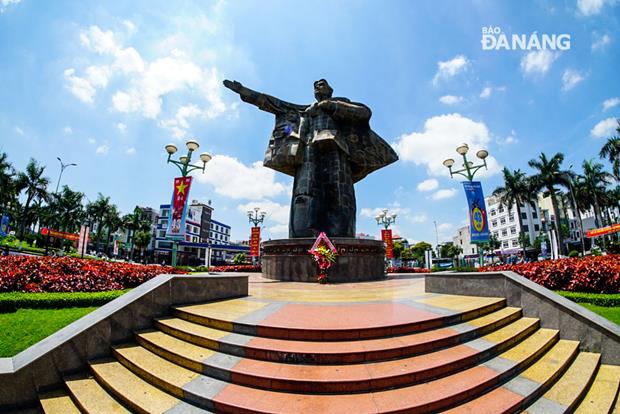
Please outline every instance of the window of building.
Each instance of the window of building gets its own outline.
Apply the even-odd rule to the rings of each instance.
[[[516,227],[514,226],[510,228],[510,231],[512,235],[516,234]]]
[[[522,212],[521,215],[522,219],[527,219],[527,214],[526,212]]]
[[[509,216],[509,220],[510,222],[514,222],[515,218],[513,213],[512,212]]]
[[[503,236],[507,236],[507,230],[505,229],[503,229],[501,233],[502,235]]]
[[[495,227],[497,226],[497,220],[493,220],[492,222],[492,226]]]
[[[498,209],[498,213],[503,213],[504,211],[504,207],[502,206],[501,205]]]
[[[512,240],[512,246],[514,247],[518,246],[518,240]]]
[[[533,211],[532,212],[532,216],[534,219],[538,218],[538,216],[535,210]]]
[[[534,225],[534,230],[537,231],[539,231],[540,230],[540,226],[537,224]]]
[[[496,238],[498,238],[499,235],[498,232],[493,232],[493,236]]]
[[[500,220],[500,224],[506,224],[506,220],[505,217],[502,217]]]
[[[496,213],[495,209],[491,209],[490,211],[490,215],[493,216],[497,215],[496,214]]]
[[[529,226],[527,225],[523,225],[523,230],[524,232],[528,232],[529,230]]]
[[[503,241],[502,246],[502,247],[507,248],[509,246],[508,241]]]

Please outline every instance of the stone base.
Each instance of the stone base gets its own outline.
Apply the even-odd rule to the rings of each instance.
[[[379,280],[385,278],[385,249],[383,241],[351,238],[331,238],[338,252],[337,260],[328,271],[329,282],[354,282],[374,280]],[[315,240],[314,238],[296,238],[292,239],[269,240],[263,243],[264,253],[262,260],[262,273],[265,278],[284,281],[317,282],[318,266],[308,251],[312,246]]]

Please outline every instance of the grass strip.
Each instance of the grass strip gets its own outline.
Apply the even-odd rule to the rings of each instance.
[[[0,312],[14,312],[19,309],[25,308],[38,309],[52,309],[75,308],[98,307],[115,299],[131,289],[124,290],[118,290],[99,292],[43,292],[39,293],[21,292],[6,292],[0,293]]]

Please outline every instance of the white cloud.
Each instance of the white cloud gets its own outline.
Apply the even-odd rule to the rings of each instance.
[[[485,87],[480,94],[480,98],[481,98],[485,99],[490,97],[492,92],[492,88],[490,87]]]
[[[414,132],[400,136],[393,145],[402,161],[415,163],[417,165],[423,165],[427,167],[427,173],[432,176],[448,176],[449,172],[442,164],[446,158],[454,158],[458,156],[454,149],[465,141],[470,147],[471,160],[476,160],[475,155],[479,149],[488,149],[491,139],[490,133],[486,125],[482,122],[476,122],[457,113],[453,113],[434,117],[427,119],[424,125],[424,130],[420,132]],[[494,157],[488,156],[487,161],[489,171],[481,169],[478,176],[488,176],[498,173],[501,169]],[[455,168],[460,167],[456,163]]]
[[[110,71],[108,67],[104,66],[89,66],[86,70],[86,74],[88,82],[95,88],[99,87],[100,88],[107,86],[110,75]]]
[[[440,61],[437,63],[438,69],[433,79],[433,84],[438,84],[440,80],[444,80],[453,77],[459,73],[466,70],[470,62],[465,56],[461,55],[457,55],[452,59],[448,61]]]
[[[607,44],[608,45],[611,41],[611,39],[608,34],[600,35],[596,33],[593,33],[593,43],[592,41],[591,47],[592,51],[596,51],[603,50]]]
[[[73,132],[72,128],[70,126],[66,126],[65,128],[64,126],[63,133],[66,135],[71,135]]]
[[[449,231],[450,230],[454,227],[452,223],[439,223],[437,227],[438,231],[443,232]]]
[[[432,194],[430,198],[434,200],[441,200],[450,198],[454,197],[457,193],[457,190],[453,188],[449,188],[451,189],[441,189]]]
[[[290,206],[281,204],[270,200],[265,200],[264,199],[242,204],[237,206],[238,211],[245,215],[247,211],[253,210],[257,206],[261,211],[265,211],[267,214],[264,220],[264,225],[270,236],[276,238],[283,238],[288,236],[288,229],[290,210]]]
[[[388,215],[393,213],[397,214],[397,221],[399,222],[403,220],[407,221],[411,223],[416,224],[422,223],[427,221],[427,216],[423,213],[416,213],[412,212],[410,208],[402,207],[397,203],[393,203],[388,206]],[[362,208],[360,212],[361,217],[369,218],[374,220],[376,216],[383,212],[384,207],[378,207],[376,208]]]
[[[463,97],[459,96],[450,95],[446,95],[439,98],[439,101],[444,104],[449,105],[454,105],[460,103],[463,99]]]
[[[501,145],[509,145],[518,143],[519,141],[514,130],[511,130],[510,135],[508,136],[504,139],[499,139],[498,142]]]
[[[134,147],[131,147],[129,148],[125,151],[126,156],[127,155],[133,155],[137,152],[136,151]]]
[[[96,142],[96,140],[92,138],[89,138],[88,140],[89,144],[94,145]]]
[[[432,191],[438,188],[439,184],[438,180],[434,179],[430,178],[432,179],[427,179],[419,183],[417,186],[418,191],[426,192],[428,191]]]
[[[8,6],[12,4],[17,4],[21,2],[21,0],[0,0],[0,13],[3,13],[7,7]]]
[[[137,32],[137,28],[135,24],[132,21],[128,20],[123,20],[123,22],[122,22],[126,29],[129,35],[132,35],[136,33]]]
[[[562,88],[561,86],[562,91],[568,91],[574,88],[574,87],[585,79],[585,75],[578,71],[570,68],[566,69],[562,77]]]
[[[122,133],[126,133],[127,127],[127,125],[123,123],[120,122],[116,124],[116,128]]]
[[[198,181],[209,184],[215,187],[215,192],[230,198],[239,199],[258,200],[282,194],[286,189],[285,185],[275,181],[275,171],[267,168],[262,165],[262,161],[257,161],[247,167],[237,159],[226,155],[215,155],[207,166],[204,174],[200,172],[195,174]]]
[[[616,97],[612,98],[610,98],[604,101],[603,104],[603,111],[605,111],[616,106],[620,103],[620,98]]]
[[[100,155],[104,155],[108,154],[110,148],[109,145],[105,144],[104,144],[96,148],[96,154]]]
[[[541,50],[537,51],[532,51],[528,53],[521,59],[520,66],[525,75],[544,75],[551,67],[554,61],[559,57],[559,53],[553,52],[549,50]]]
[[[14,129],[16,133],[22,136],[26,135],[25,134],[22,128],[21,128],[17,126],[16,125]]]
[[[75,76],[75,68],[69,68],[64,71],[64,75],[66,82],[66,86],[72,94],[82,101],[88,103],[92,103],[96,92],[95,88],[91,84],[88,80],[77,76]]]
[[[615,118],[611,117],[601,121],[594,126],[590,132],[591,136],[597,138],[606,138],[612,136],[614,133],[618,124]]]
[[[586,17],[595,15],[600,13],[602,8],[606,2],[605,0],[577,0],[577,10],[579,15]]]
[[[418,214],[410,216],[409,220],[414,223],[422,223],[427,221],[428,219],[427,215],[422,213],[420,214]]]

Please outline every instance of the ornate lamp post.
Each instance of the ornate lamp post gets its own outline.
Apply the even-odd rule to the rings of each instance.
[[[55,193],[58,193],[59,186],[62,176],[63,173],[65,169],[71,166],[76,166],[78,165],[74,163],[64,164],[61,158],[59,157],[57,157],[57,158],[61,165],[61,170],[59,175],[59,179],[58,179],[56,188]]]
[[[395,223],[397,215],[396,213],[388,214],[388,209],[383,209],[381,213],[378,214],[375,218],[377,222],[377,224],[383,226],[385,230],[389,229],[390,225],[394,223]]]
[[[466,155],[469,149],[467,144],[464,143],[456,148],[456,152],[463,157],[463,168],[459,170],[452,170],[455,160],[450,158],[443,161],[443,165],[449,169],[451,178],[456,174],[462,175],[469,181],[473,181],[474,175],[483,167],[487,169],[486,159],[489,154],[487,150],[481,149],[475,155],[482,160],[483,164],[476,165],[472,162],[467,160]]]
[[[258,244],[258,252],[253,252],[260,254],[260,230],[259,225],[264,222],[264,219],[267,213],[264,211],[260,211],[260,207],[256,207],[252,210],[248,210],[247,213],[249,222],[253,224],[250,241],[250,248],[252,253],[252,246],[253,242]],[[252,263],[255,264],[255,260],[256,256],[252,255]],[[258,238],[258,240],[254,239]]]
[[[477,157],[482,160],[481,164],[476,165],[471,161],[468,160],[466,155],[469,151],[469,147],[465,142],[456,148],[456,152],[463,157],[463,168],[458,170],[452,170],[453,165],[455,164],[455,159],[449,158],[443,161],[443,165],[449,169],[451,179],[457,174],[463,176],[469,181],[473,181],[475,174],[482,168],[488,169],[487,166],[486,159],[490,153],[486,150],[482,149],[476,152]],[[481,246],[479,244],[478,247],[480,265],[483,265],[483,255]]]
[[[186,177],[191,172],[195,170],[200,170],[204,173],[206,165],[212,158],[210,154],[206,152],[201,153],[199,157],[202,162],[202,166],[191,164],[192,155],[199,147],[199,143],[196,141],[191,139],[186,142],[186,146],[188,150],[187,155],[180,156],[178,160],[173,160],[172,157],[177,151],[176,145],[172,144],[166,144],[165,149],[168,154],[167,163],[172,163],[180,170],[182,177]],[[172,240],[173,245],[172,248],[172,252],[171,265],[176,267],[178,242],[177,240]],[[171,214],[172,212],[172,205],[171,207]]]

